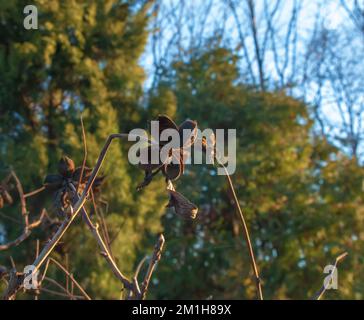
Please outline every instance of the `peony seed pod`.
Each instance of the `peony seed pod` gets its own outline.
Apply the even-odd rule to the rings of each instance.
[[[170,197],[169,204],[168,202],[167,207],[174,207],[176,214],[185,219],[195,219],[197,215],[198,211],[198,207],[194,204],[192,203],[180,193],[176,191],[172,190],[168,190]]]

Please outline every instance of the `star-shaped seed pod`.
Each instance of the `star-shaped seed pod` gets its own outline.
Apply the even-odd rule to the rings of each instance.
[[[185,162],[189,154],[189,149],[195,142],[197,135],[197,122],[192,120],[185,120],[181,125],[177,126],[174,121],[165,115],[160,115],[157,120],[159,123],[159,137],[153,137],[157,138],[158,144],[153,144],[141,150],[141,163],[138,167],[145,171],[145,177],[143,182],[137,187],[140,189],[146,186],[151,182],[154,175],[161,171],[167,180],[176,180],[183,174]],[[169,141],[160,141],[160,138],[163,131],[169,129],[176,130],[179,136],[179,146],[175,148],[171,147],[164,155],[161,152],[163,147],[166,146]],[[153,153],[158,155],[159,161],[158,163],[152,163],[151,156]]]
[[[92,173],[92,169],[88,167],[75,167],[74,161],[67,156],[63,156],[59,162],[58,169],[58,174],[51,174],[47,175],[43,183],[46,189],[54,192],[53,202],[56,213],[60,216],[64,218],[68,209],[72,204],[73,200],[76,195],[74,191],[70,186],[71,183],[78,192],[82,192]],[[104,175],[95,179],[92,190],[94,194],[99,193],[101,185],[104,180]]]

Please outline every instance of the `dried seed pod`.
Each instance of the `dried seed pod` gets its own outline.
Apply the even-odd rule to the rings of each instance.
[[[177,180],[184,172],[184,170],[185,166],[184,161],[188,156],[188,154],[186,150],[180,149],[176,150],[175,148],[175,150],[171,150],[171,159],[169,163],[165,164],[162,168],[162,172],[165,177],[169,180]]]
[[[63,178],[61,175],[57,174],[50,174],[46,176],[44,181],[43,184],[47,189],[54,189],[59,188],[62,186]]]
[[[160,152],[160,146],[158,145],[151,145],[140,150],[140,159],[141,163],[138,164],[139,168],[141,169],[149,172],[159,168],[168,160],[166,155],[163,159],[163,161],[161,161]],[[155,158],[157,159],[156,163],[152,163],[154,159]]]
[[[145,171],[145,176],[144,181],[136,188],[139,190],[148,185],[152,180],[155,174],[157,174],[160,170],[167,180],[177,180],[184,171],[184,165],[189,153],[189,149],[195,142],[197,135],[197,122],[190,120],[186,120],[178,127],[172,119],[165,115],[158,115],[159,127],[159,136],[165,129],[173,129],[179,132],[180,145],[175,147],[168,146],[168,150],[165,150],[166,142],[159,141],[159,144],[155,144],[147,147],[141,150],[140,159],[142,163],[139,164],[139,168]],[[156,163],[152,163],[151,158],[152,160],[151,154],[154,154],[158,156]],[[190,131],[184,136],[183,134],[185,130]]]
[[[194,204],[192,203],[180,193],[176,191],[172,190],[168,190],[170,197],[170,199],[168,205],[167,203],[167,207],[174,207],[176,214],[185,219],[195,219],[198,212],[198,207]]]
[[[0,208],[1,210],[4,206],[4,200],[1,194],[0,195]]]
[[[71,177],[75,170],[75,165],[73,160],[66,156],[63,156],[60,161],[59,164],[58,170],[60,174],[64,177]]]
[[[86,183],[91,175],[92,171],[92,169],[88,167],[85,166],[82,172],[82,166],[76,168],[73,174],[72,179],[74,182],[78,183],[81,175],[81,171],[82,173],[82,175],[81,184]]]
[[[57,215],[61,217],[62,218],[66,218],[67,214],[69,208],[72,203],[73,193],[73,191],[68,189],[69,188],[63,188],[61,189],[60,189],[54,194],[53,205]]]
[[[159,128],[159,135],[158,140],[160,144],[160,145],[164,145],[168,143],[168,141],[159,141],[161,133],[165,130],[167,129],[171,129],[178,130],[178,126],[176,124],[172,119],[165,115],[160,115],[158,116]]]

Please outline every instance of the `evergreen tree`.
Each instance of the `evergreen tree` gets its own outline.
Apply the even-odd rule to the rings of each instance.
[[[353,283],[353,277],[359,270],[361,239],[360,225],[363,202],[361,187],[362,169],[322,138],[313,136],[310,108],[303,103],[288,96],[283,92],[265,93],[257,92],[239,82],[238,59],[234,53],[212,42],[205,49],[194,51],[188,61],[175,61],[173,71],[163,79],[163,83],[169,83],[177,99],[177,119],[189,117],[197,120],[200,128],[227,129],[232,128],[237,130],[237,169],[232,177],[242,207],[246,215],[262,279],[266,298],[289,298],[304,299],[313,297],[322,284],[324,277],[323,268],[344,251],[350,252],[347,261],[339,269],[341,290],[329,293],[332,298],[360,297],[363,290]],[[225,178],[216,174],[216,169],[211,166],[188,166],[188,174],[178,186],[179,190],[188,195],[201,208],[197,221],[184,223],[168,213],[164,220],[168,246],[165,260],[160,273],[159,286],[154,291],[155,297],[184,298],[256,298],[256,291],[248,253]]]
[[[4,170],[12,166],[21,180],[25,190],[29,191],[41,185],[46,174],[56,172],[59,159],[65,153],[79,165],[83,162],[83,151],[80,117],[82,113],[86,129],[88,149],[88,166],[93,167],[100,150],[110,133],[127,132],[132,128],[140,126],[144,111],[140,104],[144,72],[138,62],[146,41],[150,2],[102,0],[88,1],[34,1],[39,17],[37,30],[26,30],[23,26],[23,8],[27,5],[27,1],[18,0],[0,3],[0,104],[1,165]],[[112,238],[116,237],[112,244],[112,250],[123,271],[129,273],[135,267],[138,249],[144,253],[153,246],[153,242],[146,248],[141,245],[145,235],[161,231],[159,217],[163,212],[159,182],[153,182],[156,186],[153,192],[149,190],[136,193],[137,182],[143,179],[142,173],[128,163],[127,154],[127,142],[113,142],[102,171],[107,176],[102,191],[110,209],[105,218]],[[64,261],[66,253],[78,278],[83,279],[90,294],[99,298],[117,298],[120,290],[120,285],[99,255],[97,245],[82,225],[82,221],[77,221],[56,251]],[[12,254],[19,267],[30,263],[33,256],[24,261],[24,253],[35,247],[36,237],[42,234],[35,234],[27,241],[7,254],[1,253],[0,264],[9,265],[8,255]],[[50,209],[52,196],[45,192],[28,202],[31,216],[35,217],[44,204]],[[0,220],[6,227],[6,238],[10,240],[19,234],[20,228]],[[18,206],[8,209],[15,216],[20,210]]]

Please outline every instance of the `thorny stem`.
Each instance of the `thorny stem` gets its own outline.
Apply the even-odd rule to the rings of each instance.
[[[249,252],[251,263],[255,278],[258,296],[260,300],[263,300],[263,294],[261,281],[252,245],[247,224],[245,220],[244,215],[241,208],[230,176],[224,164],[216,157],[218,164],[222,166],[226,175],[229,187],[231,192],[233,196],[235,206],[238,212],[238,215],[240,219],[243,229],[246,242]]]

